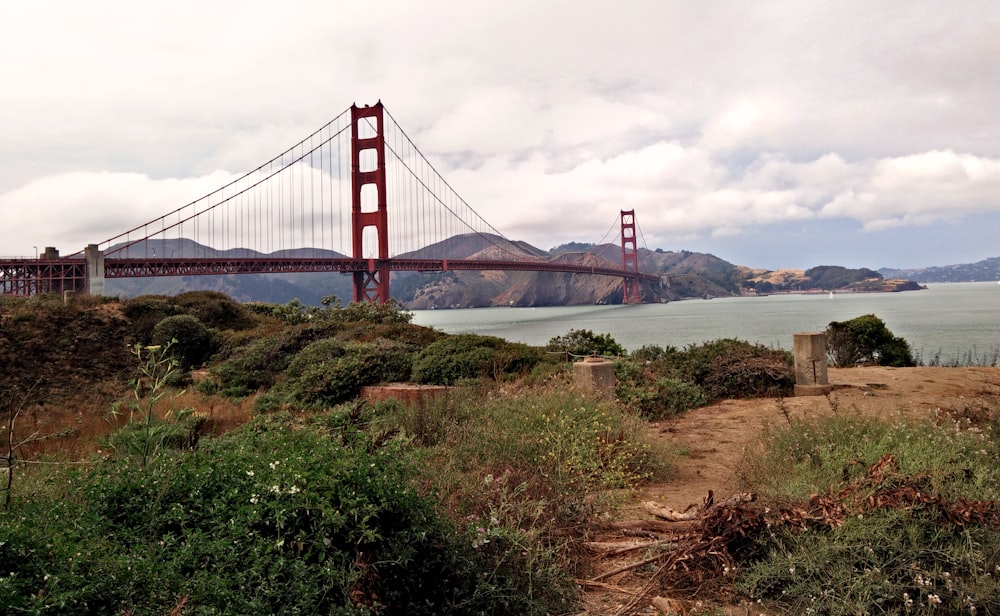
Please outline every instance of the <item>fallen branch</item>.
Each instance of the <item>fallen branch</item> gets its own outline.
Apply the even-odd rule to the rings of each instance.
[[[620,586],[589,580],[576,579],[575,582],[582,587],[587,587],[619,593],[622,594],[633,595],[637,592],[632,589],[628,589]]]
[[[679,511],[672,508],[663,506],[653,501],[647,501],[641,504],[644,510],[657,517],[670,522],[691,521],[696,520],[705,515],[710,509],[720,507],[733,507],[756,500],[756,496],[753,492],[738,493],[718,503],[714,502],[714,494],[710,489],[701,507],[690,506],[683,511]]]
[[[645,533],[646,535],[661,536],[669,536],[674,537],[685,533],[692,529],[695,524],[670,523],[660,520],[635,520],[611,523],[609,527],[629,533]]]
[[[624,544],[616,542],[587,542],[583,545],[589,549],[596,552],[603,552],[603,557],[611,557],[635,551],[665,546],[672,546],[677,543],[672,540],[659,540]]]

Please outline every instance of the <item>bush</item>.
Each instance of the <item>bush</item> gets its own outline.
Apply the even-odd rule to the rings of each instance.
[[[12,611],[38,613],[57,605],[59,614],[169,613],[182,603],[185,614],[338,614],[343,615],[532,614],[555,613],[550,604],[531,604],[551,591],[543,587],[525,596],[518,585],[526,572],[499,568],[513,548],[492,562],[409,485],[410,472],[399,449],[374,447],[361,432],[352,434],[347,445],[313,428],[300,430],[287,416],[273,416],[219,439],[206,441],[197,453],[167,452],[144,469],[106,462],[93,475],[71,478],[69,498],[35,498],[0,516],[0,603]]]
[[[165,318],[154,327],[152,334],[152,341],[154,345],[165,346],[170,345],[170,352],[180,363],[180,367],[184,370],[200,365],[208,359],[212,352],[212,335],[206,326],[194,316],[184,314]]]
[[[848,367],[862,364],[901,367],[914,366],[914,361],[909,344],[903,339],[892,334],[883,321],[873,314],[868,314],[843,322],[831,322],[827,329],[828,357],[832,366]]]
[[[290,324],[298,324],[310,322],[331,322],[335,323],[362,322],[374,324],[403,324],[410,323],[413,315],[404,308],[401,303],[393,299],[383,304],[364,302],[353,302],[344,307],[337,297],[325,297],[321,307],[303,305],[297,298],[284,305],[257,305],[253,309],[258,312],[269,309],[271,315]]]
[[[336,334],[340,328],[337,324],[319,323],[286,327],[277,333],[263,337],[246,334],[229,335],[226,343],[216,356],[217,363],[212,367],[212,373],[218,381],[220,393],[233,397],[244,397],[260,390],[272,387],[286,369],[295,355],[308,345],[318,340],[326,339]]]
[[[232,351],[229,359],[212,367],[211,372],[218,381],[220,394],[231,397],[244,397],[262,389],[267,389],[274,385],[277,376],[286,368],[292,357],[289,347],[285,340],[277,337],[265,337],[251,342],[243,348]]]
[[[722,339],[698,345],[690,345],[682,351],[669,347],[665,349],[653,346],[647,346],[616,364],[616,395],[620,401],[649,419],[661,419],[692,408],[696,408],[720,399],[780,396],[790,393],[794,385],[793,357],[786,352],[731,339]]]
[[[223,293],[214,291],[192,291],[179,294],[172,301],[187,313],[193,316],[210,328],[241,330],[251,326],[253,322],[249,311],[240,304]]]
[[[620,362],[617,369],[616,397],[624,404],[649,419],[656,420],[663,419],[684,411],[706,405],[708,401],[700,387],[696,384],[687,382],[675,377],[658,375],[648,369],[633,362]]]
[[[629,354],[630,359],[642,362],[649,362],[668,356],[676,354],[677,350],[673,347],[669,346],[665,348],[653,344],[643,346]]]
[[[708,401],[783,395],[790,393],[794,386],[793,357],[788,352],[733,339],[720,339],[698,345],[691,345],[679,353],[666,355],[653,363],[654,368],[661,374],[674,376],[684,381],[698,385]]]
[[[433,342],[418,353],[413,362],[413,377],[415,381],[429,384],[450,385],[465,379],[473,379],[490,376],[498,380],[505,375],[527,372],[544,359],[541,352],[527,345],[507,342],[499,338],[472,334],[458,334]]]
[[[383,340],[370,343],[352,343],[342,344],[333,340],[325,339],[310,344],[297,354],[288,366],[284,387],[293,401],[312,407],[330,406],[356,397],[363,386],[392,381],[404,381],[409,379],[412,361],[410,353],[392,342]]]
[[[565,335],[552,338],[546,347],[548,351],[557,352],[563,352],[573,356],[620,356],[625,354],[625,349],[609,334],[596,334],[590,330],[571,330]]]
[[[179,315],[184,313],[183,309],[171,302],[169,296],[147,295],[133,298],[126,301],[123,305],[123,313],[130,322],[132,330],[136,338],[135,342],[142,344],[151,344],[154,327],[166,317]]]

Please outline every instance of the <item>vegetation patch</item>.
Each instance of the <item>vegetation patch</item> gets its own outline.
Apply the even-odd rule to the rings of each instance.
[[[793,357],[787,352],[732,339],[721,339],[697,345],[690,345],[681,351],[671,347],[665,349],[652,345],[644,346],[627,359],[619,362],[617,369],[617,394],[620,399],[647,417],[655,419],[666,417],[722,399],[783,396],[790,393],[794,385]]]
[[[441,339],[428,345],[415,356],[413,364],[413,377],[416,382],[428,384],[451,385],[462,380],[489,377],[499,380],[508,375],[527,372],[544,359],[538,350],[519,343],[511,343],[499,338],[472,334],[458,334]]]
[[[881,365],[897,367],[906,367],[915,365],[910,346],[903,338],[893,335],[882,320],[873,314],[868,314],[843,322],[831,322],[826,329],[828,357],[832,366],[849,367],[859,365]]]
[[[1000,506],[998,502],[998,448],[994,432],[962,421],[891,423],[869,418],[839,416],[813,421],[792,421],[789,426],[767,432],[762,450],[744,463],[746,485],[761,490],[771,507],[771,523],[757,537],[759,557],[748,561],[740,576],[739,587],[753,598],[771,601],[792,613],[856,614],[865,613],[993,613],[1000,609],[1000,582]]]

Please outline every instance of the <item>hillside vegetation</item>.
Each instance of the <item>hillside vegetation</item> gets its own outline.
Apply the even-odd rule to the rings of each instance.
[[[3,299],[0,308],[1,419],[0,604],[16,612],[70,614],[108,613],[567,614],[584,610],[582,588],[594,588],[596,536],[613,530],[615,515],[644,485],[669,484],[676,465],[691,452],[666,447],[650,425],[719,401],[766,396],[781,402],[794,385],[789,354],[736,340],[717,340],[681,349],[648,346],[627,355],[607,334],[571,330],[542,349],[478,334],[452,336],[414,325],[401,305],[349,304],[328,297],[322,305],[239,303],[217,292],[131,298],[79,298],[66,305],[57,298]],[[999,563],[994,490],[997,457],[988,410],[971,424],[882,429],[876,424],[827,426],[804,419],[788,432],[775,430],[744,466],[746,485],[760,494],[759,504],[730,511],[734,524],[704,527],[705,553],[682,541],[654,541],[650,563],[669,562],[683,549],[688,567],[662,570],[643,591],[701,588],[706,599],[743,597],[783,611],[821,604],[823,613],[863,613],[906,606],[997,609],[991,573]],[[612,397],[577,390],[566,356],[605,354],[615,363],[617,385]],[[873,314],[837,325],[841,334],[883,332],[873,353],[842,340],[843,348],[864,351],[844,361],[876,362],[904,348]],[[878,593],[863,593],[845,582],[828,601],[812,581],[862,566],[881,568]],[[397,381],[438,387],[408,402],[364,399],[363,387]],[[875,508],[860,495],[899,487],[919,489],[927,498],[886,500]],[[869,539],[881,548],[869,559],[848,547]],[[876,476],[874,466],[887,452],[895,455]],[[788,558],[808,579],[786,574]],[[823,547],[824,562],[808,560],[818,544]],[[826,494],[818,511],[807,495]]]

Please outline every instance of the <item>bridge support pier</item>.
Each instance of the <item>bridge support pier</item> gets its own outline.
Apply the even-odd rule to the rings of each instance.
[[[622,268],[627,272],[638,274],[636,234],[634,210],[620,210],[621,230]],[[623,304],[636,303],[641,303],[640,279],[636,276],[627,276],[623,278]]]
[[[353,258],[364,259],[364,237],[366,229],[371,228],[377,237],[378,262],[369,259],[368,272],[360,271],[354,272],[354,301],[384,304],[390,299],[389,268],[386,262],[389,256],[383,107],[380,101],[375,106],[360,108],[356,105],[351,106],[352,126],[352,237]],[[364,186],[371,186],[374,190],[374,203],[363,203],[362,195]],[[367,156],[361,156],[364,151],[371,151]],[[369,136],[360,137],[362,132]],[[367,168],[363,168],[363,159]]]
[[[105,293],[105,282],[104,255],[97,244],[90,244],[85,249],[84,254],[86,262],[87,282],[86,292],[92,296],[103,296]]]

